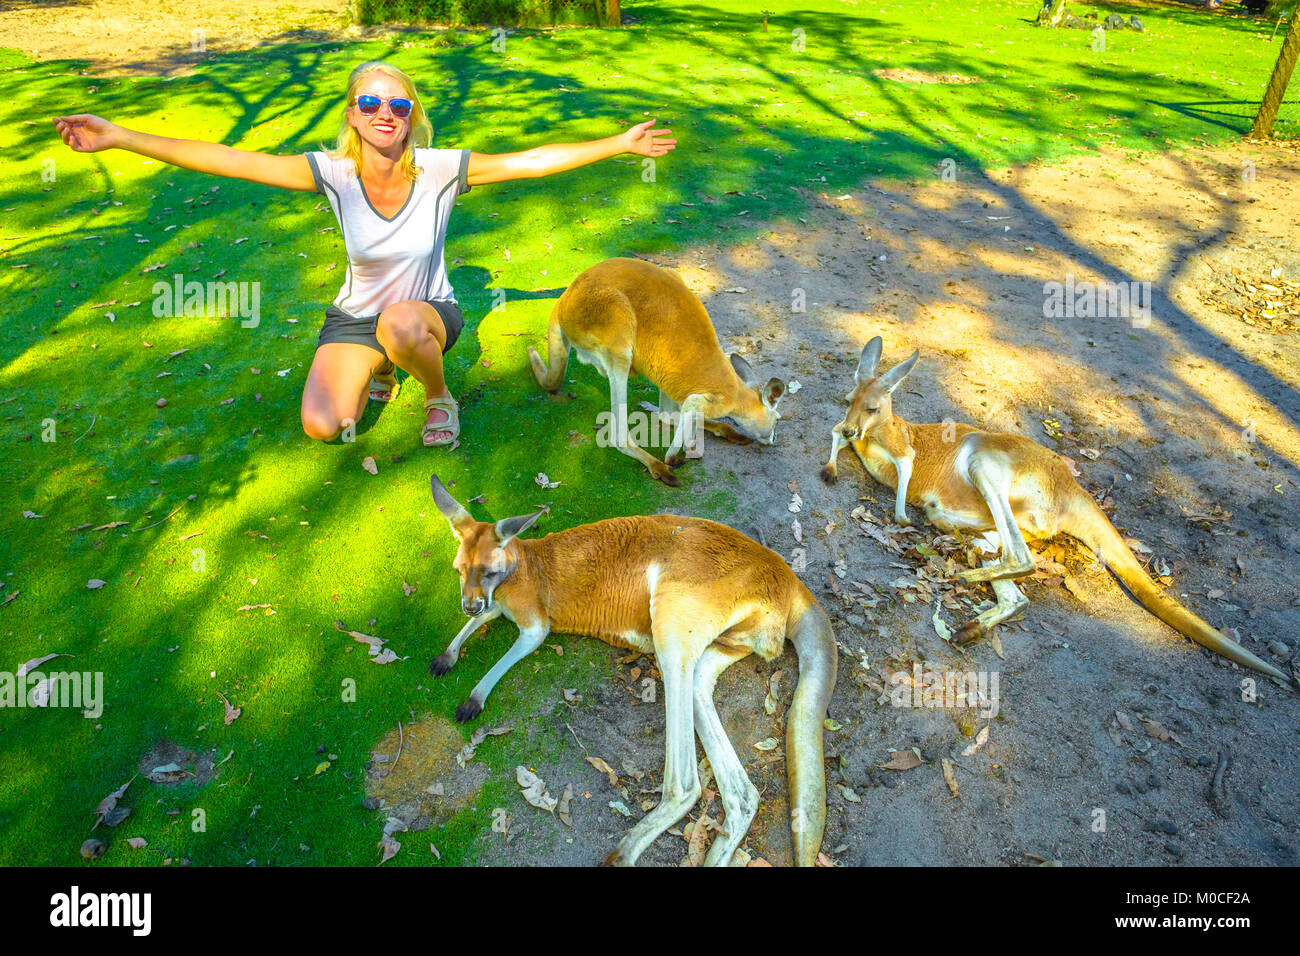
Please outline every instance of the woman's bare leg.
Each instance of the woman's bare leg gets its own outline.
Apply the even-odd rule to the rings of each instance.
[[[303,429],[309,437],[322,441],[332,441],[347,427],[359,421],[367,403],[370,378],[386,361],[383,355],[370,347],[353,343],[332,342],[318,347],[310,368],[302,397],[301,418]]]
[[[376,331],[376,336],[394,362],[413,376],[426,388],[426,398],[451,397],[443,376],[443,349],[447,334],[437,310],[424,301],[403,301],[390,306],[380,314]],[[449,421],[448,413],[439,409],[431,409],[425,423],[436,425]],[[426,444],[449,439],[451,432],[431,432],[425,438]]]

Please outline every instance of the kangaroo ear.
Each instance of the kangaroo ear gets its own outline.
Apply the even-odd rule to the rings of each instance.
[[[908,359],[892,368],[878,379],[878,387],[886,393],[892,393],[913,369],[919,359],[919,349]]]
[[[729,357],[732,367],[744,383],[751,387],[757,388],[757,378],[751,366],[737,353],[732,353]]]
[[[883,343],[881,336],[875,336],[865,345],[861,353],[859,363],[855,373],[855,381],[860,382],[869,381],[874,375],[882,353]]]
[[[774,377],[770,379],[763,391],[763,401],[769,408],[774,408],[787,391],[787,385],[782,381]]]
[[[498,541],[500,547],[504,547],[514,538],[530,527],[545,513],[544,509],[532,514],[502,519],[496,522],[495,530]]]
[[[436,474],[431,477],[431,490],[434,502],[440,512],[449,522],[454,535],[459,539],[471,524],[475,522],[470,514],[447,490]]]

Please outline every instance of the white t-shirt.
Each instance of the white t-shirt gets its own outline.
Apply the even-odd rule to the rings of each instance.
[[[348,259],[348,271],[333,305],[356,317],[374,316],[397,301],[455,300],[444,261],[444,239],[455,197],[468,191],[467,175],[469,150],[414,149],[415,164],[422,169],[404,205],[390,221],[377,212],[366,194],[352,160],[332,157],[323,152],[306,153],[319,192],[327,198],[338,220]]]

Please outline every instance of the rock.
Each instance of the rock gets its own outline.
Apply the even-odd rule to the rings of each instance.
[[[1290,648],[1283,642],[1275,639],[1270,642],[1268,646],[1270,652],[1276,656],[1281,657],[1286,657],[1290,655]]]
[[[1181,845],[1173,841],[1167,841],[1164,845],[1167,852],[1177,858],[1181,858],[1185,851]]]
[[[1162,783],[1155,773],[1151,773],[1147,779],[1147,786],[1149,790],[1158,790],[1162,788]]]
[[[1116,784],[1116,791],[1123,795],[1133,795],[1133,788],[1130,782],[1126,779],[1121,779]]]
[[[1169,835],[1177,835],[1179,831],[1178,827],[1169,818],[1162,818],[1156,822],[1155,826],[1157,830]]]
[[[1135,15],[1130,17],[1129,24],[1130,28],[1138,32],[1144,32],[1144,25],[1140,18]]]
[[[379,809],[380,805],[380,801],[375,796],[366,796],[361,802],[361,804],[364,809],[373,811]]]
[[[1121,29],[1125,26],[1125,22],[1119,14],[1112,13],[1107,16],[1104,24],[1106,29],[1111,30]]]
[[[104,843],[97,839],[92,838],[85,841],[81,846],[80,851],[82,856],[89,860],[97,859],[104,854],[106,847]]]

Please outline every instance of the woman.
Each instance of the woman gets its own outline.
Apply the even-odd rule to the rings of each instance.
[[[64,142],[78,153],[120,148],[187,169],[325,195],[338,219],[349,263],[345,281],[326,317],[303,393],[301,419],[307,435],[328,442],[361,417],[368,398],[385,402],[397,396],[396,366],[402,368],[423,385],[426,393],[423,443],[430,446],[452,444],[459,434],[458,408],[444,381],[442,356],[455,342],[464,324],[446,273],[443,244],[454,198],[474,186],[551,175],[627,152],[657,158],[676,146],[669,130],[653,129],[654,120],[638,124],[619,135],[582,143],[547,145],[515,153],[482,154],[464,150],[428,149],[433,131],[409,77],[388,63],[371,61],[356,68],[349,79],[345,112],[335,150],[280,157],[200,141],[172,139],[129,130],[87,113],[62,117],[54,123]]]

